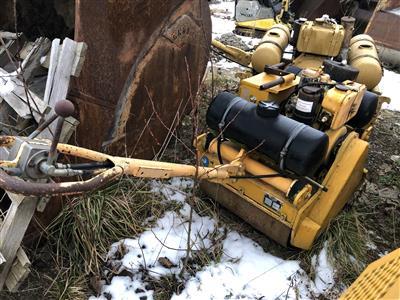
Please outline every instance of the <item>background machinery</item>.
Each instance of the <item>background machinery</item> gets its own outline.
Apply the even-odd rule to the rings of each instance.
[[[269,28],[278,23],[289,23],[290,18],[289,9],[289,0],[277,1],[273,1],[269,0],[265,1],[259,1],[237,0],[235,3],[235,26],[236,24],[235,33],[242,35],[257,37],[262,37]]]
[[[341,18],[341,25],[329,16],[325,15],[312,21],[302,18],[295,20],[292,26],[281,24],[273,25],[265,34],[256,48],[250,53],[231,46],[226,46],[217,41],[213,41],[212,45],[233,60],[243,65],[248,65],[253,69],[253,73],[263,72],[265,65],[275,65],[283,61],[291,66],[290,71],[297,74],[303,69],[311,68],[315,70],[321,69],[333,79],[340,82],[346,79],[353,80],[366,85],[369,91],[374,89],[379,83],[383,75],[383,70],[374,41],[370,36],[363,34],[353,36],[355,19],[347,16]],[[285,51],[291,52],[287,53],[284,57]]]

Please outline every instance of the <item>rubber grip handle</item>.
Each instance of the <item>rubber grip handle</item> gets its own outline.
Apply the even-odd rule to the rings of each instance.
[[[270,89],[271,88],[286,82],[292,81],[297,76],[295,75],[291,73],[292,74],[285,75],[264,84],[260,85],[259,89],[262,90]]]

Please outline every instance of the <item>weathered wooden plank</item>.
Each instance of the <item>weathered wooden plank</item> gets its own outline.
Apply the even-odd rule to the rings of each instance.
[[[50,55],[49,64],[48,74],[43,102],[46,104],[50,103],[49,102],[50,94],[52,90],[55,73],[59,55],[60,43],[60,39],[54,39],[52,43]]]
[[[48,53],[51,46],[51,43],[49,39],[43,37],[39,37],[34,43],[32,48],[26,57],[23,61],[19,70],[19,74],[22,74],[26,82],[30,82],[32,78],[34,73],[38,68],[41,64],[41,58]]]
[[[17,33],[10,32],[4,31],[0,31],[0,37],[4,39],[10,40],[14,40],[17,39],[18,36]],[[21,35],[21,34],[22,33],[18,34]]]
[[[82,43],[78,43],[70,39],[66,38],[63,42],[57,60],[57,49],[56,42],[53,41],[52,51],[51,55],[53,55],[53,45],[54,47],[54,57],[50,58],[49,73],[53,73],[52,78],[48,79],[46,86],[45,96],[44,100],[49,106],[54,107],[58,100],[66,99],[67,95],[71,76],[73,72],[79,74],[80,70],[78,70],[83,62],[86,51],[86,44]],[[67,142],[71,136],[79,122],[71,117],[65,120],[64,126],[60,138],[60,142]],[[55,130],[56,122],[55,122],[42,132],[41,137],[51,139],[52,137],[52,133]]]
[[[21,244],[24,235],[34,213],[35,212],[38,199],[37,198],[27,197],[22,198],[16,197],[15,202],[13,198],[13,201],[3,222],[0,231],[0,251],[6,260],[4,264],[0,266],[0,291],[4,285],[17,253],[17,251]]]
[[[17,292],[20,286],[30,273],[30,268],[31,264],[24,250],[20,247],[17,252],[16,257],[7,277],[5,284],[7,288],[10,292]]]
[[[34,119],[38,122],[42,119],[42,115],[46,113],[49,109],[47,105],[41,100],[39,96],[25,88],[23,82],[17,78],[17,74],[13,73],[10,74],[1,68],[0,69],[0,85],[3,85],[0,89],[0,97],[4,99],[17,113],[17,114],[23,118],[30,118],[32,111]]]
[[[67,37],[63,42],[58,60],[57,66],[55,72],[52,88],[48,103],[52,108],[57,101],[65,99],[68,92],[70,77],[72,72],[72,68],[75,57],[77,43]]]
[[[75,77],[79,77],[81,71],[84,63],[87,49],[87,44],[82,42],[81,42],[77,44],[74,62],[73,63],[71,75]]]
[[[17,252],[17,256],[16,258],[21,266],[25,268],[27,268],[31,266],[31,263],[27,255],[24,250],[20,247]]]

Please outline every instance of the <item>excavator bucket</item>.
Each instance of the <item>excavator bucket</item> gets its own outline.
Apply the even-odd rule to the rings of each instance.
[[[170,130],[177,126],[182,116],[190,109],[191,101],[196,94],[207,64],[211,34],[211,26],[208,2],[191,0],[155,1],[89,1],[77,0],[76,5],[75,40],[88,43],[88,51],[82,72],[71,93],[73,101],[78,104],[80,124],[77,131],[76,141],[78,145],[91,149],[108,149],[110,153],[146,158],[153,158],[164,145]],[[91,139],[86,135],[91,131]]]
[[[68,99],[75,103],[76,111],[76,119],[80,122],[69,143],[94,150],[105,151],[111,154],[151,159],[168,143],[172,131],[179,124],[182,117],[189,111],[203,77],[209,57],[209,50],[211,42],[211,19],[207,0],[157,0],[149,1],[127,0],[64,0],[36,1],[40,6],[25,0],[16,1],[18,19],[14,20],[14,0],[4,0],[0,6],[0,26],[2,30],[15,31],[15,23],[28,39],[33,40],[42,35],[51,39],[68,37],[80,42],[85,42],[88,46],[83,67],[79,77],[74,79],[70,87]],[[61,209],[61,200],[54,199],[48,203],[45,212],[38,215],[38,219],[46,226]]]

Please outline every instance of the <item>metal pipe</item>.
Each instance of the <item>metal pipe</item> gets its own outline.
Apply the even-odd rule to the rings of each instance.
[[[28,138],[34,139],[35,138],[46,128],[53,123],[54,120],[57,119],[58,115],[57,114],[53,114],[53,115],[49,117],[49,118],[39,125],[37,129],[28,136]]]
[[[52,165],[54,162],[56,158],[57,154],[57,146],[59,142],[63,125],[64,123],[64,119],[63,117],[59,117],[55,130],[55,131],[48,155],[47,162],[48,165]]]
[[[247,172],[253,175],[260,175],[275,174],[278,172],[274,170],[255,160],[248,157],[243,157],[243,164]],[[276,188],[284,193],[288,195],[296,180],[288,178],[280,177],[271,177],[269,178],[260,178],[260,180]],[[220,151],[223,159],[230,162],[238,158],[239,151],[230,146],[222,142]],[[218,151],[217,143],[214,139],[210,144],[208,151],[216,155]]]

